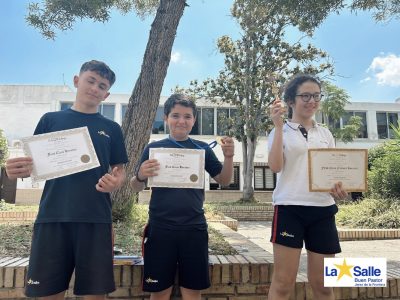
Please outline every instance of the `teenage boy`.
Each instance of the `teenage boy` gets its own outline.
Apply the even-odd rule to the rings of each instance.
[[[63,111],[46,113],[40,120],[35,130],[34,135],[87,126],[100,163],[99,167],[78,173],[46,181],[37,217],[34,228],[26,287],[26,296],[31,297],[43,297],[47,299],[63,299],[73,271],[75,271],[74,294],[90,299],[104,299],[106,294],[115,290],[113,270],[112,223],[110,193],[120,187],[126,178],[123,164],[127,162],[127,155],[120,126],[116,123],[103,117],[98,111],[99,106],[109,95],[109,90],[115,81],[115,74],[105,63],[93,60],[83,64],[78,75],[73,78],[74,85],[77,89],[75,102],[71,108]],[[33,162],[30,156],[6,160],[6,170],[9,178],[21,178],[30,176]]]
[[[149,212],[149,221],[145,230],[143,251],[144,263],[143,290],[151,293],[151,300],[169,299],[177,268],[179,272],[179,284],[183,300],[201,300],[201,290],[210,287],[208,268],[208,240],[207,225],[203,210],[204,190],[189,188],[152,188]],[[229,137],[223,137],[221,145],[224,157],[224,164],[219,162],[213,151],[206,143],[189,138],[189,135],[196,121],[196,105],[185,96],[180,94],[173,94],[166,102],[164,106],[164,118],[168,125],[170,134],[168,138],[149,144],[145,149],[142,155],[139,171],[131,180],[134,191],[138,192],[144,189],[147,178],[157,175],[159,164],[156,159],[149,159],[149,148],[171,148],[203,149],[205,153],[205,169],[219,184],[226,185],[230,183],[233,171],[234,141]]]

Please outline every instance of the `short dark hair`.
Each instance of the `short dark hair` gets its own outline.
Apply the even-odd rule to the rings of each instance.
[[[287,104],[288,108],[288,117],[291,118],[293,113],[292,108],[288,105],[293,102],[294,104],[297,93],[299,86],[306,82],[311,82],[316,83],[319,87],[321,90],[321,84],[320,80],[316,77],[312,75],[308,74],[298,74],[291,78],[290,80],[285,86],[284,94],[283,99],[286,104]]]
[[[80,70],[80,74],[86,71],[92,71],[96,73],[102,77],[108,80],[110,84],[110,88],[113,85],[116,79],[115,73],[112,71],[108,65],[101,61],[93,60],[86,62],[82,65]]]
[[[168,116],[171,111],[174,107],[176,105],[181,105],[185,107],[189,107],[192,108],[193,114],[193,115],[196,119],[197,112],[197,108],[195,102],[190,99],[187,95],[181,94],[172,94],[167,100],[164,104],[164,116]]]

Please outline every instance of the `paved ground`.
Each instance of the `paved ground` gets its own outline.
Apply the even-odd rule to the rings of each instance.
[[[341,242],[342,253],[338,254],[337,257],[386,257],[388,262],[388,267],[396,268],[400,268],[400,239],[394,240],[384,240],[362,241],[345,241]],[[238,228],[238,232],[262,248],[271,253],[272,253],[272,244],[269,242],[271,230],[271,222],[255,222],[245,221],[247,222],[240,221]],[[306,260],[306,251],[303,249],[301,257],[301,262],[300,271],[305,272]]]

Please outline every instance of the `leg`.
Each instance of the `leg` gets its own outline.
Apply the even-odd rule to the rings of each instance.
[[[289,298],[294,287],[298,269],[300,257],[301,249],[288,247],[278,244],[274,243],[273,247],[274,257],[274,269],[271,286],[268,295],[268,299],[272,300],[289,299]]]
[[[106,295],[88,295],[83,297],[84,299],[85,300],[104,300],[106,297]]]
[[[172,286],[162,291],[158,292],[152,292],[150,298],[150,300],[169,300],[172,290]]]
[[[307,252],[308,264],[308,279],[312,289],[314,298],[320,300],[333,300],[334,298],[333,289],[330,287],[324,287],[324,257],[334,257],[334,254],[321,254],[313,252],[308,250]]]
[[[62,223],[36,223],[34,227],[30,256],[28,272],[26,278],[26,288],[25,292],[28,297],[35,298],[40,298],[54,300],[64,299],[64,295],[68,287],[74,268],[73,250],[69,242],[70,238],[70,233],[66,224]]]
[[[197,290],[193,290],[181,287],[180,286],[180,290],[182,295],[182,300],[201,300],[201,291]]]
[[[114,291],[115,287],[113,271],[112,227],[112,224],[92,223],[70,223],[71,229],[74,232],[72,242],[74,246],[75,268],[75,275],[74,294],[80,296],[93,300],[104,299],[105,295]]]
[[[64,300],[65,291],[61,292],[60,293],[49,296],[44,297],[40,297],[41,300]]]

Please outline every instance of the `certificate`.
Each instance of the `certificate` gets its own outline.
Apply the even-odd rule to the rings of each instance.
[[[309,188],[310,192],[326,192],[330,191],[334,184],[340,181],[346,191],[363,192],[367,190],[367,171],[368,151],[365,149],[349,149],[327,148],[321,149],[308,149],[308,156]]]
[[[160,165],[160,168],[157,176],[149,177],[148,182],[148,186],[157,187],[186,188],[204,189],[205,159],[205,150],[173,148],[150,148],[149,157],[151,159],[157,159]]]
[[[31,177],[34,182],[42,180],[48,180],[76,173],[94,168],[100,166],[87,126],[79,128],[54,132],[27,137],[22,139],[24,154],[33,158],[33,169]]]

